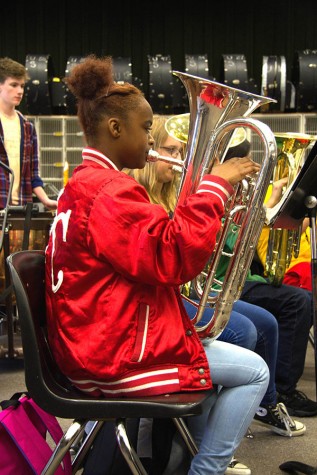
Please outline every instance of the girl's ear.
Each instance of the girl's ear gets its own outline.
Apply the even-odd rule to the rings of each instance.
[[[115,138],[117,138],[119,137],[121,133],[121,129],[120,120],[116,118],[110,118],[108,121],[109,131],[111,135]]]

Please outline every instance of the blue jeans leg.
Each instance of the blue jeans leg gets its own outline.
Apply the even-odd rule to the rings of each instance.
[[[220,341],[224,341],[230,343],[252,350],[254,350],[256,345],[258,336],[257,331],[253,323],[243,315],[237,311],[234,308],[230,315],[230,317],[226,326],[222,332],[217,338]],[[208,323],[211,319],[214,313],[213,309],[207,307],[199,323],[201,325]],[[197,310],[195,306],[184,299],[183,302],[188,315],[190,319],[193,319]]]
[[[246,318],[246,317],[243,313],[238,311],[234,308],[231,313],[229,320],[226,326],[222,332],[217,338],[217,340],[226,342],[252,350],[254,350],[256,346],[258,337],[257,331],[255,326],[250,319]]]
[[[255,353],[240,347],[223,342],[204,340],[203,343],[210,366],[213,383],[221,387],[218,394],[210,403],[210,407],[200,416],[188,418],[189,428],[199,447],[199,453],[193,458],[188,475],[223,475],[234,453],[244,436],[267,389],[269,378],[269,370],[263,359]]]
[[[257,342],[254,351],[262,357],[268,365],[270,372],[270,379],[268,389],[261,403],[263,405],[275,405],[277,401],[275,380],[276,374],[277,357],[278,349],[278,324],[274,315],[263,308],[240,300],[234,303],[234,309],[243,314],[244,316],[252,321],[257,331]]]

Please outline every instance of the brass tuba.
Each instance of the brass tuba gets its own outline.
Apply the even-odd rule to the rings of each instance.
[[[285,273],[290,264],[292,257],[298,257],[300,247],[301,231],[301,226],[295,230],[282,229],[271,227],[269,232],[265,268],[265,274],[268,278],[271,284],[275,286],[280,286],[283,281]],[[312,143],[317,140],[317,136],[298,133],[280,133],[275,135],[278,153],[276,165],[273,174],[273,182],[285,177],[287,180],[285,191],[297,176],[303,163],[305,152]]]
[[[216,245],[205,272],[196,277],[194,284],[199,298],[198,303],[189,299],[197,308],[194,320],[195,327],[200,337],[216,338],[224,329],[229,319],[233,303],[239,298],[252,259],[256,248],[256,244],[265,218],[264,201],[276,160],[276,143],[273,133],[267,125],[257,120],[247,117],[260,106],[275,100],[230,87],[216,82],[177,71],[172,72],[183,82],[188,95],[190,112],[187,133],[184,124],[180,128],[172,126],[169,131],[176,139],[184,141],[188,138],[177,203],[182,205],[189,195],[195,192],[204,175],[209,171],[216,159],[223,160],[233,134],[236,128],[249,128],[259,136],[264,145],[265,155],[261,168],[256,177],[244,180],[236,186],[234,195],[227,205],[221,234],[218,238]],[[223,282],[215,282],[215,274],[230,227],[233,222],[240,230]],[[212,319],[205,325],[198,325],[206,307],[212,307],[214,310]]]

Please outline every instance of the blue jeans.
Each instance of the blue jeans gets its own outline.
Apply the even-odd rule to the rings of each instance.
[[[263,405],[275,405],[277,401],[275,381],[278,346],[278,325],[275,317],[268,311],[261,307],[239,300],[234,303],[228,323],[222,332],[217,338],[217,340],[234,344],[254,351],[262,357],[268,365],[270,372],[270,379],[268,389],[261,403]],[[193,318],[196,312],[196,307],[188,302],[184,301],[185,308],[190,318]],[[200,322],[205,323],[213,316],[213,310],[207,307]]]
[[[254,351],[257,341],[257,331],[254,324],[241,313],[238,309],[234,307],[232,312],[231,312],[229,320],[225,328],[217,338],[218,340],[225,341]],[[202,318],[198,324],[205,325],[212,318],[214,311],[208,306],[204,311]],[[183,300],[184,305],[190,319],[193,319],[196,313],[197,309],[194,305],[184,299]]]
[[[233,304],[233,309],[237,311],[254,324],[257,332],[257,339],[254,351],[262,357],[269,367],[270,375],[269,385],[266,393],[260,405],[274,405],[277,403],[276,390],[276,373],[279,337],[278,324],[274,315],[267,310],[259,306],[248,303],[241,300],[239,300]],[[234,319],[229,318],[229,327],[235,325]],[[221,334],[219,338],[221,340],[224,334]],[[230,320],[232,321],[230,325]]]
[[[269,378],[269,370],[263,359],[256,353],[238,346],[216,340],[212,341],[207,339],[203,341],[204,347],[211,370],[211,375],[214,385],[221,386],[209,401],[202,415],[188,418],[189,429],[194,437],[199,448],[199,453],[193,458],[188,475],[220,475],[224,474],[233,455],[242,440],[267,389]]]

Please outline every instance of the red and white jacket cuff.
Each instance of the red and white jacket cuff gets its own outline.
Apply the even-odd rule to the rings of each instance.
[[[222,178],[214,175],[205,175],[203,179],[200,183],[197,189],[197,193],[209,193],[217,196],[225,207],[225,204],[232,194],[234,190],[230,183]]]

